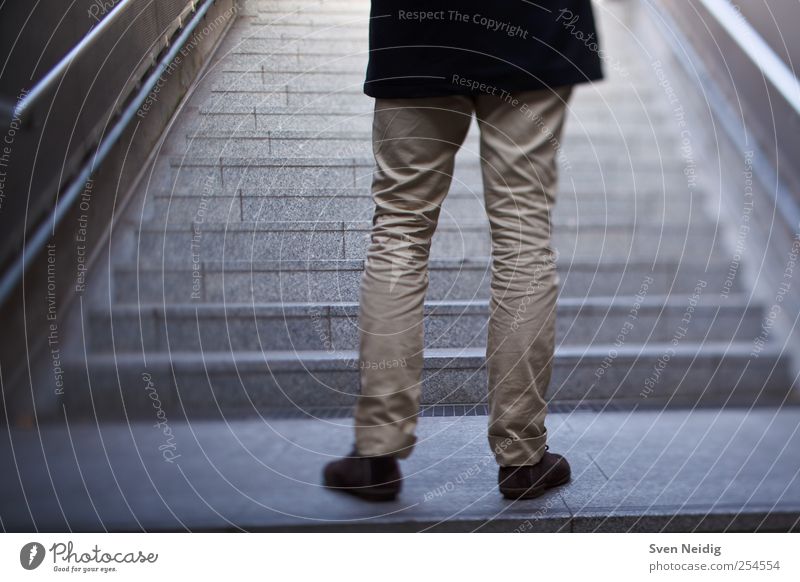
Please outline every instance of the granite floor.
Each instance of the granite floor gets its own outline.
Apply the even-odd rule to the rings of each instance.
[[[68,423],[43,429],[7,429],[1,451],[0,518],[6,531],[326,530],[333,531],[783,531],[800,529],[800,407],[758,409],[574,412],[549,415],[550,450],[566,454],[573,467],[573,482],[536,500],[508,502],[496,490],[496,468],[485,437],[486,416],[421,417],[417,450],[402,466],[406,479],[401,497],[393,503],[371,504],[320,487],[320,470],[329,459],[347,452],[352,439],[350,419],[261,419],[188,423],[168,420],[159,427],[151,423],[93,425]]]

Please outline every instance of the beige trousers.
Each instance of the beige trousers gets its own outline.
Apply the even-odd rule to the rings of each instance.
[[[360,313],[360,370],[361,392],[356,408],[356,447],[360,454],[408,456],[413,449],[422,382],[423,360],[423,306],[428,284],[428,257],[441,206],[451,184],[455,156],[467,134],[474,111],[481,131],[480,151],[485,201],[492,239],[492,277],[486,363],[488,373],[489,443],[500,466],[535,464],[543,454],[547,438],[545,394],[550,380],[554,347],[556,299],[559,281],[550,240],[551,214],[555,200],[558,148],[571,86],[513,94],[514,102],[490,95],[376,100],[373,125],[373,144],[376,163],[372,191],[376,209],[361,290]]]

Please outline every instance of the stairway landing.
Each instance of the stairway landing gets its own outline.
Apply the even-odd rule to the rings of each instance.
[[[535,500],[509,502],[501,498],[496,488],[497,468],[485,441],[486,416],[425,417],[420,420],[418,445],[412,457],[400,463],[406,479],[403,492],[394,503],[371,504],[320,487],[322,466],[333,457],[345,453],[352,431],[350,419],[258,420],[183,423],[167,420],[168,433],[150,423],[54,426],[40,431],[13,430],[14,454],[27,462],[17,465],[6,442],[0,448],[0,471],[8,477],[0,481],[0,517],[6,531],[33,530],[215,531],[219,530],[418,531],[800,531],[800,406],[780,409],[670,410],[553,413],[548,420],[551,450],[565,454],[574,469],[572,482]],[[21,467],[26,496],[21,493],[15,467]]]

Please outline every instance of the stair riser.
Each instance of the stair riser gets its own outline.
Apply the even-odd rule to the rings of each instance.
[[[364,110],[374,105],[374,100],[362,93],[359,87],[353,87],[333,93],[329,90],[304,91],[299,92],[295,89],[290,91],[288,87],[268,89],[265,87],[257,91],[247,92],[234,92],[229,90],[205,88],[198,91],[198,102],[202,103],[202,107],[218,111],[233,111],[243,108],[251,109],[260,107],[275,108],[318,108],[328,106],[332,100],[337,101],[331,109],[349,111],[353,109]]]
[[[214,67],[228,78],[236,80],[246,78],[272,86],[278,83],[293,83],[304,76],[318,74],[336,74],[362,79],[367,69],[367,55],[362,52],[354,55],[344,53],[327,55],[323,57],[292,54],[283,53],[269,55],[232,53],[222,60]],[[621,76],[615,71],[610,71],[610,75],[606,81],[612,83]],[[584,97],[578,93],[577,102],[579,106],[583,106]]]
[[[192,131],[199,132],[225,131],[230,132],[253,131],[304,131],[323,130],[332,131],[345,126],[355,131],[369,131],[372,125],[371,113],[366,111],[361,114],[343,115],[286,115],[270,114],[265,112],[257,113],[250,111],[245,113],[239,112],[233,112],[225,113],[224,104],[220,102],[219,106],[208,112],[203,113],[197,121],[192,125],[188,136],[192,137]]]
[[[194,192],[199,196],[207,191],[212,193],[219,188],[337,188],[368,187],[373,180],[374,164],[363,158],[357,158],[357,163],[353,163],[349,158],[339,159],[329,158],[326,165],[318,165],[318,161],[287,158],[270,165],[248,165],[250,158],[241,158],[237,165],[230,165],[234,159],[224,157],[210,165],[190,165],[195,163],[190,157],[183,161],[178,157],[172,172],[151,186],[160,191],[169,192],[176,186],[187,192]],[[568,171],[561,171],[562,189],[599,192],[601,197],[612,193],[632,199],[640,189],[639,185],[651,184],[642,188],[646,192],[663,190],[681,192],[687,190],[686,183],[679,171],[680,167],[671,168],[665,161],[664,171],[657,167],[636,169],[635,175],[629,167],[615,166],[611,164],[607,167],[574,166]],[[462,188],[468,187],[481,192],[482,174],[479,164],[457,163],[452,185]],[[264,164],[264,160],[260,158],[259,163]]]
[[[294,365],[294,370],[281,365],[251,364],[241,366],[210,364],[186,369],[176,362],[174,370],[146,367],[142,365],[91,366],[94,405],[103,414],[121,413],[119,393],[123,395],[128,417],[152,418],[153,406],[143,380],[145,372],[157,390],[161,405],[168,414],[183,409],[192,417],[215,416],[218,410],[255,415],[259,410],[353,405],[359,389],[359,374],[355,364],[337,364],[335,368]],[[604,368],[604,358],[556,358],[548,399],[554,403],[581,401],[685,405],[726,401],[736,385],[733,401],[737,403],[783,399],[790,384],[780,365],[773,371],[775,360],[765,357],[748,363],[746,358],[734,357],[725,359],[675,356],[656,373],[657,360],[634,362],[618,357],[610,368]],[[441,368],[438,362],[429,362],[423,374],[422,405],[485,402],[487,378],[482,358],[469,358]],[[85,416],[92,415],[88,392],[77,383],[85,375],[78,366],[66,396],[68,414]]]
[[[322,10],[313,5],[305,5],[292,14],[272,12],[261,12],[243,21],[237,23],[241,34],[249,37],[291,40],[304,40],[320,38],[327,38],[335,45],[340,43],[367,38],[369,21],[369,7],[326,7]],[[622,47],[630,49],[625,40],[609,36],[603,36],[603,50],[618,53]],[[629,80],[641,80],[641,76],[636,76]],[[636,65],[636,61],[631,61],[631,65]]]
[[[363,13],[368,10],[369,3],[365,0],[342,1],[338,0],[330,1],[308,1],[286,0],[258,1],[248,0],[246,5],[251,13],[255,15],[273,14],[284,15],[288,13],[295,13],[299,16],[307,11],[311,13],[321,13],[326,14],[331,13],[352,12]]]
[[[363,14],[369,12],[369,4],[366,0],[342,1],[292,1],[288,0],[258,1],[248,0],[251,12],[256,16],[268,17],[283,16],[300,18],[312,15],[347,14]]]
[[[219,80],[214,83],[213,91],[280,91],[284,86],[288,86],[290,91],[323,90],[333,93],[338,91],[361,90],[364,80],[364,72],[328,72],[324,70],[317,69],[312,71],[289,72],[283,73],[265,70],[238,72],[219,71],[216,76]]]
[[[358,350],[359,336],[356,311],[348,308],[349,313],[328,314],[328,308],[323,306],[304,315],[226,315],[222,306],[212,314],[170,314],[132,313],[130,309],[113,315],[113,339],[108,315],[96,316],[91,323],[91,346],[95,352],[126,351],[153,350],[165,352],[180,351],[343,350]],[[698,307],[688,314],[688,325],[682,321],[689,309],[688,300],[685,308],[671,306],[659,314],[661,307],[626,312],[619,308],[613,309],[560,307],[557,316],[557,345],[629,345],[668,342],[677,337],[682,342],[711,342],[752,341],[760,331],[761,318],[759,309],[742,310],[738,308],[718,310],[714,307]],[[426,348],[485,347],[489,312],[478,312],[473,308],[463,313],[428,313],[424,321]]]
[[[253,54],[268,55],[277,53],[306,54],[326,55],[333,56],[359,54],[367,54],[368,46],[364,40],[344,39],[334,42],[325,38],[313,38],[299,39],[295,38],[283,40],[267,37],[266,30],[257,37],[252,36],[242,39],[236,46],[236,52],[243,54]]]
[[[364,54],[323,55],[295,54],[280,53],[274,54],[242,54],[238,51],[224,55],[216,65],[216,69],[230,73],[252,71],[293,72],[333,71],[346,73],[365,72],[368,62],[368,55]]]
[[[165,153],[209,158],[222,157],[289,157],[293,158],[316,157],[341,158],[367,158],[373,154],[372,144],[368,136],[339,137],[307,136],[293,138],[236,136],[235,131],[245,131],[235,126],[228,128],[234,134],[218,137],[202,137],[191,134],[172,143]],[[664,158],[653,156],[651,151],[656,145],[651,137],[628,141],[621,135],[618,143],[598,144],[576,139],[564,140],[561,156],[576,171],[597,167],[596,154],[601,147],[612,147],[624,153],[621,157],[603,162],[603,169],[627,168],[659,170],[666,161],[669,144],[661,143]],[[461,148],[463,152],[478,153],[480,144],[477,138],[468,140]],[[320,128],[320,131],[341,131],[341,127],[334,125]],[[631,149],[625,153],[625,144]]]
[[[203,201],[202,206],[205,220],[216,222],[249,221],[348,221],[371,220],[375,204],[366,189],[361,196],[338,195],[330,196],[214,196]],[[629,200],[578,198],[566,191],[554,208],[553,221],[556,226],[594,221],[651,223],[674,225],[686,224],[690,221],[704,221],[710,224],[709,218],[698,209],[674,200],[666,200],[653,197],[637,197],[635,206]],[[151,226],[167,224],[189,224],[195,219],[201,207],[200,199],[182,196],[159,196],[151,199],[145,214],[145,224]],[[486,217],[481,191],[470,195],[449,195],[442,206],[441,219],[478,220]]]
[[[200,89],[198,96],[203,107],[222,111],[240,108],[267,107],[316,108],[325,107],[334,111],[358,109],[369,110],[374,104],[374,100],[363,93],[363,75],[358,82],[354,82],[355,77],[348,77],[348,82],[327,82],[313,78],[299,79],[289,85],[261,84],[253,82],[247,90],[243,90],[247,85],[239,82],[237,91],[223,85]],[[652,115],[663,117],[655,103],[644,106],[639,102],[639,96],[645,103],[654,96],[641,88],[628,88],[621,90],[615,86],[613,90],[585,91],[577,95],[571,106],[578,116],[591,116],[610,109],[612,102],[614,114],[623,117],[636,116],[648,125]],[[273,50],[268,50],[266,54],[293,52],[297,44],[277,44]],[[264,51],[253,51],[264,55]],[[609,127],[617,128],[615,123]]]
[[[270,197],[278,190],[290,190],[297,192],[324,190],[328,192],[363,192],[368,195],[372,185],[375,167],[372,157],[335,158],[325,157],[295,158],[269,157],[211,157],[174,156],[159,160],[154,179],[148,186],[148,190],[159,196],[175,195],[196,197],[199,205],[202,198],[220,195],[239,195],[241,191]],[[590,199],[598,204],[604,201],[624,201],[634,207],[638,200],[653,197],[670,204],[685,204],[699,211],[700,202],[688,186],[680,163],[674,159],[650,168],[605,164],[601,167],[580,167],[569,162],[560,169],[557,199]],[[481,196],[483,191],[483,176],[479,158],[469,153],[457,157],[450,191]]]
[[[201,261],[226,259],[233,260],[316,260],[359,259],[365,258],[369,244],[369,232],[361,230],[337,231],[326,230],[310,231],[203,231],[201,224],[199,233],[146,231],[140,234],[139,251],[145,260],[159,261],[165,255],[168,264],[192,261],[192,256],[198,256]],[[722,257],[711,232],[659,238],[648,231],[634,234],[615,228],[606,233],[596,230],[575,232],[563,228],[554,232],[553,243],[563,261],[588,260],[603,257],[646,259],[658,256],[679,258],[683,255]],[[440,227],[434,235],[431,251],[431,258],[468,258],[491,255],[491,241],[487,229],[447,229]]]
[[[318,35],[328,37],[332,35],[344,39],[364,39],[368,36],[369,16],[369,10],[362,10],[360,13],[346,14],[344,19],[340,17],[326,24],[322,23],[317,24],[300,21],[291,23],[268,15],[256,17],[249,21],[249,30],[256,31],[262,35],[272,38],[313,38]]]
[[[318,29],[310,29],[306,35],[297,34],[300,27],[285,27],[286,31],[281,35],[276,33],[269,19],[264,19],[261,23],[250,26],[246,37],[235,44],[236,53],[254,53],[267,55],[276,53],[309,54],[322,55],[322,58],[329,58],[334,55],[363,54],[368,54],[368,42],[364,31],[349,29],[322,31]],[[608,50],[611,46],[613,39],[604,39],[604,49]],[[631,77],[628,82],[635,82],[641,80]],[[654,83],[648,83],[647,87],[652,90]]]
[[[281,53],[294,52],[284,50],[276,54],[265,53],[257,54],[240,54],[240,47],[235,47],[236,52],[223,57],[217,67],[227,72],[265,71],[287,72],[324,71],[337,71],[345,73],[362,73],[367,69],[368,56],[363,49],[354,54],[339,49],[338,45],[333,44],[334,52],[322,55],[286,54]],[[314,36],[328,36],[332,33],[349,32],[354,28],[363,27],[366,19],[365,15],[349,13],[341,15],[322,15],[314,17],[305,14],[281,19],[282,29],[290,39],[297,39],[299,31],[305,31],[309,35],[307,40],[313,40]],[[646,79],[653,71],[643,64],[633,62],[624,64],[627,76],[613,68],[607,68],[605,83],[617,81],[627,83],[636,82],[635,77],[641,75]],[[247,34],[253,38],[250,42],[276,37],[273,31],[275,17],[251,21]],[[293,45],[298,41],[290,40]],[[308,26],[311,19],[313,26]]]
[[[331,94],[343,91],[348,92],[355,88],[360,91],[365,78],[365,69],[359,66],[353,67],[346,71],[325,69],[324,61],[318,61],[317,66],[305,70],[293,67],[288,71],[268,68],[269,61],[248,69],[240,67],[235,70],[231,70],[224,66],[215,73],[215,81],[212,85],[214,91],[231,92],[276,91],[288,86],[290,91],[323,90]],[[623,95],[632,96],[638,94],[644,102],[658,95],[648,83],[609,83],[604,86],[598,86],[596,91],[583,91],[576,93],[572,101],[576,107],[597,106],[608,107],[608,101],[612,98],[618,98]],[[269,53],[285,54],[291,51],[285,50],[298,44],[291,39],[285,42],[275,41],[277,48]],[[637,105],[621,103],[622,110],[628,107],[635,110]],[[316,42],[310,38],[299,42]],[[337,56],[331,55],[331,60],[338,61]],[[366,54],[362,49],[358,54]]]
[[[254,266],[252,272],[240,266],[220,270],[217,266],[206,268],[201,264],[197,278],[190,265],[180,268],[167,267],[165,271],[142,268],[138,275],[136,270],[118,269],[114,277],[114,298],[120,302],[197,302],[204,303],[323,302],[358,302],[362,270],[350,267],[337,270],[279,270],[266,271]],[[634,295],[640,292],[644,281],[653,278],[647,290],[650,295],[659,295],[691,293],[699,280],[706,280],[716,294],[726,285],[727,272],[719,268],[708,271],[686,264],[676,272],[672,267],[655,271],[636,265],[606,269],[601,265],[560,268],[561,296],[577,298],[596,296]],[[429,277],[428,300],[488,299],[491,274],[488,267],[443,269],[431,268]],[[735,292],[741,288],[739,279],[733,278],[730,292]]]
[[[233,175],[228,173],[229,181],[222,183],[223,170],[219,167],[194,168],[187,166],[175,173],[159,174],[148,186],[149,195],[155,197],[181,197],[194,198],[199,206],[202,197],[233,196],[271,198],[286,192],[293,196],[313,196],[322,191],[334,196],[351,195],[370,197],[373,167],[368,165],[349,169],[355,175],[352,179],[346,176],[341,167],[335,169],[343,179],[335,183],[331,174],[326,181],[315,175],[326,170],[313,167],[296,168],[304,183],[298,183],[298,179],[286,179],[286,168],[278,167],[272,170],[281,179],[269,178],[268,172],[252,166],[247,174],[248,178],[244,184],[232,179]],[[688,191],[679,179],[665,179],[662,187],[662,176],[654,181],[644,182],[637,180],[635,186],[626,174],[606,172],[603,176],[603,182],[576,174],[563,173],[557,187],[557,204],[578,206],[584,203],[626,205],[630,209],[648,204],[685,207],[687,212],[702,213],[701,202]],[[483,197],[483,184],[477,180],[480,171],[458,169],[455,173],[447,198],[456,196]]]
[[[372,126],[372,108],[368,107],[357,110],[344,109],[331,106],[326,114],[312,114],[308,111],[283,109],[278,107],[261,107],[237,110],[223,100],[202,111],[198,119],[192,121],[181,134],[192,136],[200,132],[221,131],[338,131],[344,128],[350,131],[369,132]],[[635,150],[636,140],[646,141],[652,145],[654,132],[658,136],[659,128],[673,121],[656,112],[645,117],[638,113],[613,110],[614,115],[597,111],[590,116],[577,114],[567,121],[564,131],[565,142],[571,136],[581,137],[590,136],[597,144],[599,154],[603,143],[609,139],[618,141],[625,139],[632,154]],[[669,145],[671,137],[662,138],[659,134],[659,144],[664,138]]]

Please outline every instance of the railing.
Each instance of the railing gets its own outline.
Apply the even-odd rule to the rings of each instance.
[[[714,17],[716,21],[725,31],[729,40],[735,43],[742,52],[748,56],[751,63],[757,66],[768,82],[777,89],[790,108],[794,111],[795,115],[800,115],[800,89],[796,76],[755,29],[736,9],[728,0],[700,0],[705,9]]]
[[[771,166],[770,171],[755,172],[759,179],[772,179],[771,183],[764,183],[765,189],[774,193],[774,205],[790,229],[800,224],[800,94],[800,84],[795,74],[729,0],[693,0],[686,2],[672,2],[668,0],[646,0],[646,4],[656,13],[655,19],[668,25],[664,37],[672,37],[674,52],[693,64],[694,74],[709,82],[702,87],[713,99],[715,91],[719,98],[713,105],[726,105],[730,112],[714,111],[730,138],[762,153],[761,160],[767,160]],[[795,5],[796,18],[800,18],[800,5]]]
[[[0,216],[0,229],[5,235],[0,253],[0,305],[18,284],[31,259],[42,250],[61,219],[78,198],[87,181],[117,141],[168,67],[178,56],[178,51],[194,32],[215,0],[121,0],[107,15],[16,103],[9,105],[6,97],[6,120],[14,130],[14,140],[5,187],[4,209]]]
[[[675,72],[681,77],[694,118],[709,130],[704,145],[709,163],[705,177],[719,198],[719,210],[731,220],[727,238],[731,244],[733,272],[739,273],[738,261],[743,255],[746,259],[741,273],[752,289],[770,303],[763,325],[787,353],[793,353],[792,364],[795,376],[800,375],[800,332],[795,318],[800,311],[800,297],[797,293],[797,255],[800,250],[800,84],[792,66],[792,54],[797,55],[797,44],[791,50],[782,37],[786,26],[800,18],[800,4],[781,4],[782,20],[778,23],[762,17],[757,21],[766,38],[727,0],[645,0],[656,28],[647,32],[663,40],[656,52],[676,65]],[[763,3],[741,0],[742,13],[768,9]],[[785,60],[774,51],[773,46],[785,54]],[[775,24],[774,31],[764,24]]]

